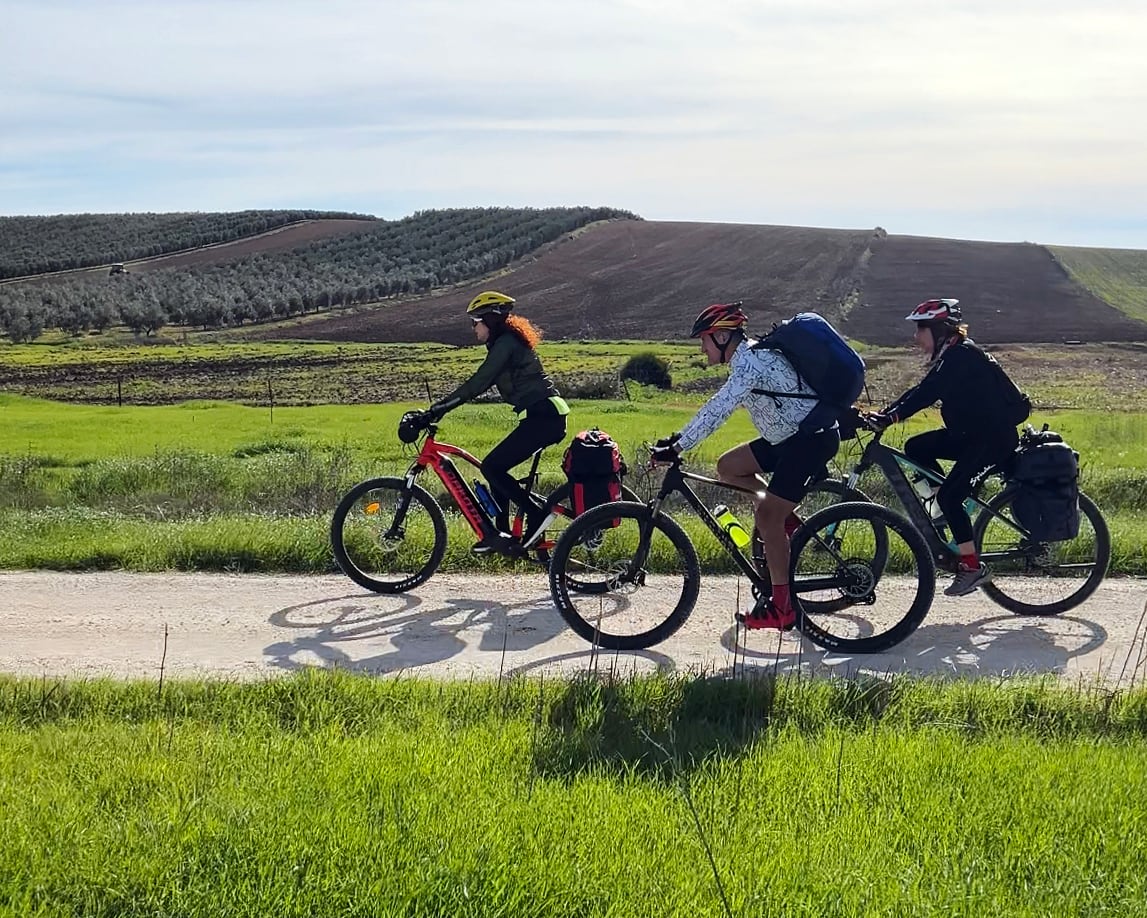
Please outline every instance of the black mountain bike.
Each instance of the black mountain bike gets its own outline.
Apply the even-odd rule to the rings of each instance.
[[[1008,467],[998,464],[984,470],[977,479],[975,489],[964,505],[973,521],[973,538],[981,559],[991,568],[992,580],[979,589],[993,601],[1015,614],[1048,616],[1059,614],[1078,606],[1094,593],[1107,572],[1111,553],[1110,531],[1099,509],[1087,495],[1079,493],[1081,523],[1078,535],[1068,542],[1041,542],[1032,538],[1011,509],[1020,487],[1007,480]],[[825,496],[855,488],[862,475],[871,468],[877,468],[917,529],[924,537],[938,569],[955,573],[959,558],[947,524],[932,500],[923,498],[912,485],[913,478],[926,478],[935,490],[945,479],[916,464],[901,451],[882,443],[883,431],[875,430],[860,413],[855,416],[859,429],[873,434],[846,480],[823,485]],[[1037,432],[1028,424],[1021,436],[1021,447],[1028,444]]]
[[[618,501],[587,510],[563,531],[552,551],[549,574],[551,594],[560,614],[578,635],[600,647],[619,650],[643,649],[665,640],[684,624],[699,598],[701,571],[697,552],[689,536],[665,510],[667,499],[677,494],[703,522],[759,596],[772,591],[767,567],[743,552],[687,483],[691,481],[748,494],[752,492],[683,470],[679,458],[668,466],[659,491],[648,503]],[[871,502],[841,502],[813,514],[792,534],[790,580],[799,631],[822,648],[851,652],[877,652],[895,645],[914,631],[926,615],[934,596],[935,570],[927,544],[909,521],[891,510]],[[574,583],[593,589],[572,590]]]

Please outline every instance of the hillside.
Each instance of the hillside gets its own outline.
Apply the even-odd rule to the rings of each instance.
[[[907,308],[930,296],[950,296],[960,299],[975,338],[991,342],[1033,343],[1072,340],[1147,340],[1147,325],[1132,319],[1072,280],[1046,247],[1027,243],[1009,244],[891,235],[877,244],[862,276],[859,299],[864,305],[850,312],[842,330],[862,340],[881,343],[904,338]]]
[[[514,266],[500,277],[433,293],[414,301],[312,321],[299,329],[267,330],[258,337],[389,342],[428,340],[469,344],[473,336],[462,315],[469,299],[478,291],[493,286],[511,293],[522,302],[523,311],[555,339],[677,339],[687,332],[700,306],[724,299],[744,298],[759,328],[786,316],[794,303],[835,315],[855,282],[854,274],[874,232],[749,225],[622,221],[597,226]]]
[[[599,226],[512,266],[500,276],[394,304],[316,319],[300,327],[259,330],[258,338],[372,342],[431,341],[465,344],[473,338],[461,315],[474,293],[493,286],[519,298],[524,312],[554,339],[678,339],[687,333],[696,312],[708,302],[742,298],[758,331],[799,310],[816,309],[835,321],[852,337],[873,344],[901,344],[909,334],[903,317],[918,301],[935,295],[961,298],[975,337],[986,342],[1032,343],[1071,340],[1147,340],[1147,324],[1131,319],[1074,282],[1044,247],[889,235],[880,230],[856,231],[773,226],[629,221]]]
[[[105,265],[0,282],[0,327],[12,341],[31,341],[54,329],[79,339],[121,325],[149,338],[164,328],[229,330],[229,336],[282,340],[469,343],[472,334],[460,315],[475,292],[493,287],[512,293],[552,340],[682,339],[699,308],[718,300],[743,299],[758,331],[797,311],[816,308],[858,341],[901,345],[909,332],[903,318],[912,305],[928,296],[955,296],[962,300],[975,338],[988,343],[1147,341],[1147,252],[1077,249],[892,235],[884,231],[644,221],[616,208],[476,208],[420,212],[400,220],[329,218],[265,226],[300,212],[185,215],[103,215],[49,218],[7,218],[0,228],[22,227],[22,234],[0,236],[0,266],[17,264],[38,237],[49,254],[71,247],[84,260],[126,245],[165,248],[228,233],[259,230],[233,239],[128,262],[129,274],[110,278]]]
[[[1083,285],[1109,303],[1135,319],[1147,322],[1147,251],[1139,250],[1050,246],[1049,249],[1073,280]]]
[[[286,210],[222,213],[94,214],[0,217],[0,279],[29,276],[153,257],[177,251],[229,242],[262,234],[291,224],[319,221],[373,223],[375,218],[337,212]]]

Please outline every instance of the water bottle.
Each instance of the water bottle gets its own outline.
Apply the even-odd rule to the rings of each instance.
[[[720,504],[712,510],[716,520],[739,548],[743,549],[748,547],[751,543],[751,537],[726,505]]]
[[[498,505],[485,485],[476,479],[473,482],[475,493],[479,502],[487,514],[491,517],[496,517],[499,511]]]
[[[938,490],[930,480],[921,476],[912,479],[913,488],[919,496],[932,519],[939,519],[944,515],[935,498]]]

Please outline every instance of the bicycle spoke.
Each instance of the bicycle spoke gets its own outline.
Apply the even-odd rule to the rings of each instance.
[[[670,520],[659,520],[650,531],[649,510],[642,504],[630,503],[611,506],[625,509],[596,508],[579,517],[564,531],[556,547],[550,573],[551,589],[560,612],[575,630],[589,641],[610,649],[631,649],[649,646],[676,630],[692,608],[696,598],[699,576],[694,552],[683,532]],[[646,534],[647,553],[639,551],[643,529]]]
[[[345,573],[361,585],[380,592],[395,592],[407,589],[430,576],[440,562],[445,546],[446,533],[441,511],[431,496],[418,487],[404,499],[404,487],[401,479],[378,479],[361,484],[350,492],[337,509],[332,524],[332,542],[337,560]]]
[[[828,649],[858,652],[877,652],[902,640],[919,624],[931,603],[934,587],[934,569],[925,544],[908,521],[875,504],[847,503],[831,507],[809,518],[794,538],[792,591],[803,613],[800,628],[812,641]]]
[[[1048,615],[1061,613],[1077,606],[1093,593],[1105,574],[1110,556],[1110,537],[1102,515],[1086,495],[1080,495],[1080,527],[1076,538],[1068,541],[1049,543],[1032,543],[1024,537],[1012,514],[1010,494],[992,501],[992,512],[986,512],[977,520],[975,533],[982,557],[992,573],[992,582],[983,588],[986,595],[1005,608],[1018,614]]]

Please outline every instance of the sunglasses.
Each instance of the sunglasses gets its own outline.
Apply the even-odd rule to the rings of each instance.
[[[480,324],[484,321],[483,318],[477,317],[470,317],[470,322],[471,320],[472,325],[476,326]]]

